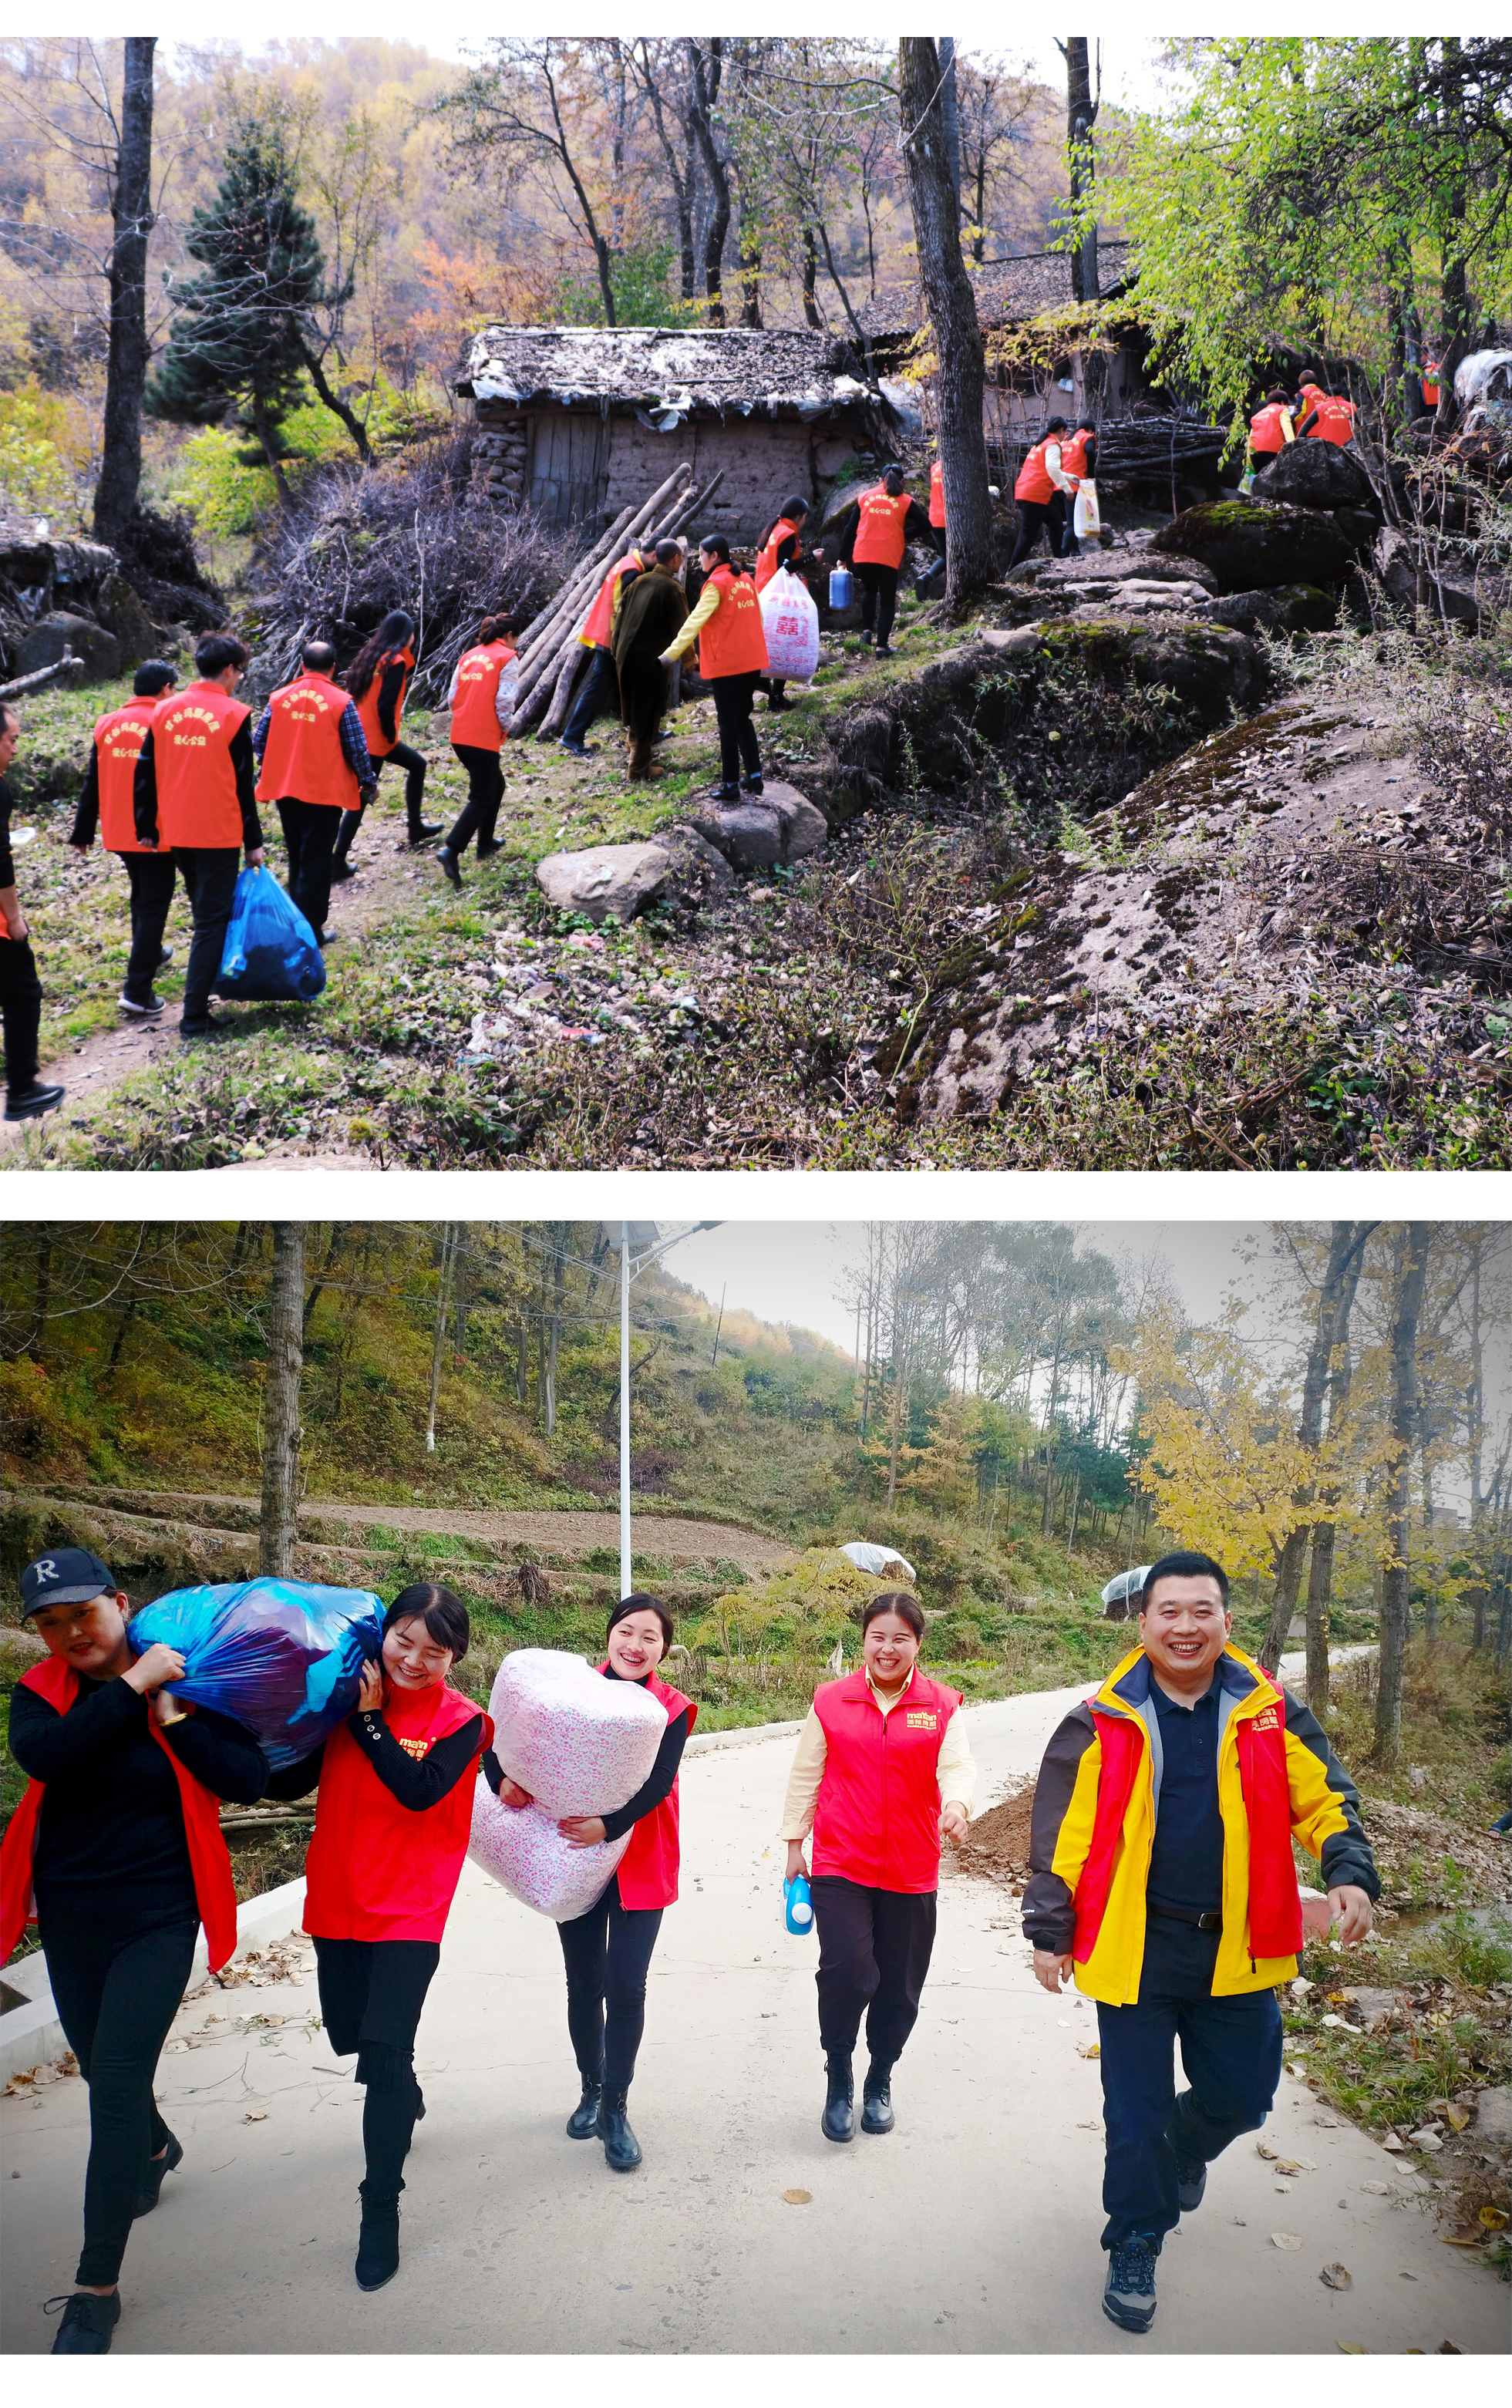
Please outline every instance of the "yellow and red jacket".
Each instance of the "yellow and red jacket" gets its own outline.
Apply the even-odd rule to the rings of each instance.
[[[1022,1927],[1035,1948],[1073,1956],[1077,1988],[1110,2006],[1131,2004],[1138,1998],[1147,1928],[1147,1885],[1158,1811],[1162,1754],[1149,1661],[1141,1646],[1123,1658],[1096,1692],[1066,1716],[1048,1746],[1035,1790]],[[1380,1888],[1359,1814],[1358,1793],[1315,1717],[1231,1641],[1220,1660],[1218,1797],[1223,1829],[1221,1926],[1211,1994],[1221,1997],[1272,1987],[1295,1974],[1302,1936],[1300,1899],[1291,1841],[1321,1862],[1326,1885],[1354,1884],[1374,1898]]]

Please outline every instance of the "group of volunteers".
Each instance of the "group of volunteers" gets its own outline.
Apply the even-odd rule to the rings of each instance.
[[[1267,464],[1292,442],[1311,437],[1341,448],[1353,440],[1358,408],[1346,395],[1330,394],[1313,370],[1303,374],[1295,396],[1281,385],[1269,390],[1248,423],[1249,469]]]
[[[491,1718],[449,1681],[470,1641],[466,1610],[444,1586],[407,1587],[385,1612],[380,1662],[366,1665],[354,1709],[316,1751],[275,1775],[250,1733],[223,1714],[174,1702],[185,1658],[163,1643],[132,1652],[128,1600],[93,1553],[63,1547],[26,1567],[21,1598],[48,1652],[14,1693],[9,1744],[30,1783],[0,1851],[0,1962],[36,1916],[60,2019],[91,2092],[83,2247],[53,2348],[64,2354],[104,2353],[121,2312],[118,2281],[133,2219],[152,2210],[186,2150],[156,2111],[152,2078],[204,1927],[213,1971],[235,1948],[236,1903],[217,1801],[318,1795],[305,1904],[326,2037],[365,2089],[357,2284],[373,2291],[397,2273],[403,2172],[424,2102],[414,2071],[415,2038],[467,1848],[478,1774],[507,1809],[533,1803],[495,1754]],[[1209,1555],[1174,1552],[1149,1567],[1140,1601],[1139,1642],[1053,1733],[1037,1780],[1023,1921],[1038,1982],[1054,1994],[1068,1977],[1097,2004],[1105,2123],[1104,2312],[1128,2331],[1149,2329],[1163,2238],[1201,2203],[1210,2160],[1269,2114],[1282,2064],[1277,1987],[1295,1975],[1305,1924],[1291,1842],[1319,1859],[1344,1944],[1365,1937],[1379,1887],[1352,1784],[1313,1714],[1232,1641],[1226,1574]],[[942,1845],[965,1839],[977,1777],[957,1693],[919,1662],[926,1618],[913,1594],[889,1591],[863,1609],[860,1668],[818,1686],[795,1750],[781,1821],[789,1880],[809,1879],[819,1945],[817,2010],[827,2080],[820,2128],[834,2144],[893,2130],[893,2071],[916,2024],[934,1944]],[[579,2098],[564,2128],[573,2140],[598,2139],[618,2173],[642,2163],[627,2106],[645,2024],[648,1969],[680,1873],[678,1769],[698,1709],[659,1673],[674,1627],[661,1599],[635,1592],[609,1613],[602,1677],[645,1688],[667,1716],[652,1770],[619,1812],[560,1820],[570,1848],[630,1841],[596,1901],[560,1928]],[[863,2021],[868,2054],[858,2118],[853,2067]],[[1177,2042],[1189,2087],[1174,2087]]]

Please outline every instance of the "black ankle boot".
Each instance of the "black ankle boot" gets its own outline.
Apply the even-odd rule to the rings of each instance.
[[[604,2142],[606,2159],[613,2171],[631,2172],[642,2162],[642,2152],[627,2118],[628,2087],[603,2091],[598,2110],[595,2129]]]
[[[581,2097],[578,2104],[569,2118],[565,2128],[568,2136],[577,2141],[597,2136],[599,2107],[603,2089],[602,2077],[583,2077]]]
[[[399,2202],[396,2193],[384,2198],[370,2198],[362,2186],[362,2219],[354,2272],[358,2286],[366,2291],[376,2291],[393,2278],[399,2269]]]
[[[852,2060],[849,2053],[833,2054],[826,2059],[827,2097],[820,2128],[825,2137],[834,2142],[848,2143],[854,2137],[853,2086]]]
[[[409,847],[414,848],[435,838],[442,833],[442,823],[430,824],[418,817],[407,824],[407,842]]]
[[[361,822],[361,814],[344,811],[341,820],[333,852],[331,875],[334,882],[340,882],[349,880],[356,874],[348,860],[348,855]]]
[[[170,2134],[164,2156],[150,2158],[133,2212],[134,2219],[152,2211],[158,2202],[163,2181],[167,2172],[176,2169],[182,2159],[183,2150],[177,2137]]]
[[[891,2063],[872,2058],[863,2086],[863,2102],[861,2128],[868,2134],[883,2134],[892,2130],[895,2121],[891,2100]]]

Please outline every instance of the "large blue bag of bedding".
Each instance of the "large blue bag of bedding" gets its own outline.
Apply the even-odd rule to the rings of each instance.
[[[255,1001],[309,1000],[321,993],[326,982],[325,968],[315,932],[267,867],[245,867],[238,874],[216,990],[224,998]]]
[[[356,1704],[363,1664],[380,1654],[384,1607],[371,1592],[268,1578],[237,1584],[207,1585],[169,1593],[141,1609],[127,1624],[128,1640],[138,1656],[152,1643],[164,1643],[183,1654],[187,1670],[171,1694],[233,1716],[254,1734],[275,1770],[312,1752]]]

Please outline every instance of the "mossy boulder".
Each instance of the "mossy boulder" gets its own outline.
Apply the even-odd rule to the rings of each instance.
[[[1342,583],[1349,570],[1353,547],[1333,517],[1321,511],[1251,499],[1239,498],[1206,504],[1183,512],[1155,536],[1154,550],[1194,559],[1212,570],[1223,594],[1234,595],[1259,589]]]
[[[1375,505],[1375,493],[1362,463],[1348,448],[1311,438],[1305,438],[1287,446],[1254,480],[1255,495],[1270,501],[1326,511]]]

